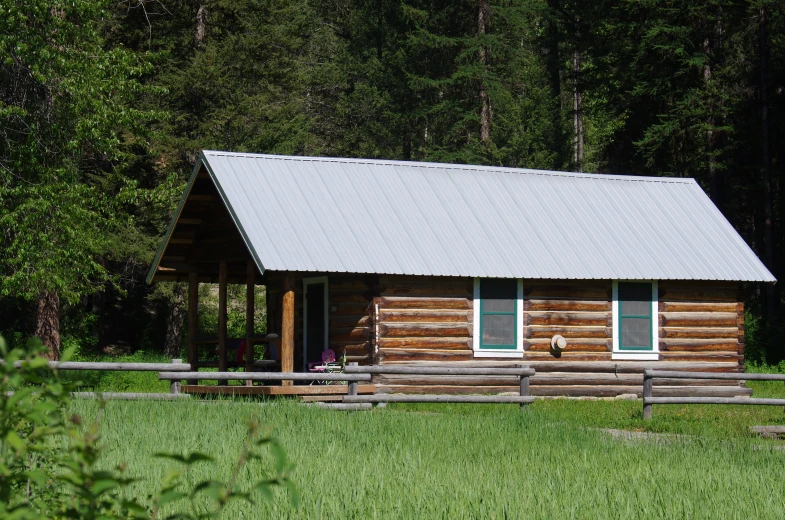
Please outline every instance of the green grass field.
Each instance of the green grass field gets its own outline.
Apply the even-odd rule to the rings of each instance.
[[[218,460],[217,464],[192,467],[188,478],[195,482],[208,478],[229,479],[250,419],[255,416],[283,444],[296,467],[292,475],[302,494],[301,506],[294,510],[282,491],[272,501],[250,506],[234,504],[224,518],[761,518],[785,517],[785,453],[782,442],[757,440],[748,434],[749,425],[785,423],[785,416],[780,408],[715,406],[655,406],[652,423],[640,421],[640,401],[539,401],[525,410],[507,405],[402,405],[362,412],[339,412],[314,408],[287,400],[263,403],[239,400],[203,402],[109,402],[100,419],[105,448],[103,464],[110,466],[127,463],[129,473],[142,479],[132,491],[143,495],[154,491],[172,463],[151,457],[154,452],[206,452]],[[646,440],[614,440],[603,428],[664,432],[674,434]],[[93,400],[75,400],[72,410],[87,419],[95,417],[98,407]],[[268,466],[260,465],[246,467],[239,480],[248,483],[262,478]],[[762,384],[761,393],[783,394],[781,385]]]

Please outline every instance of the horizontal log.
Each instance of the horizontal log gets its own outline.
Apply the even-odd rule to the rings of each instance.
[[[753,433],[760,434],[770,434],[776,436],[785,435],[785,426],[781,425],[763,425],[759,426],[753,426],[749,428]]]
[[[537,312],[526,312],[524,315],[524,323],[527,325],[550,325],[573,326],[597,326],[608,327],[612,326],[612,318],[611,314],[606,312],[588,313]]]
[[[542,352],[534,350],[529,350],[525,352],[524,362],[542,361],[558,359],[564,362],[570,361],[587,362],[595,362],[610,361],[612,357],[610,351],[598,352],[576,352],[564,351],[557,353],[549,352]]]
[[[473,352],[470,350],[458,351],[460,350],[435,350],[413,349],[379,349],[377,355],[379,360],[385,362],[422,361],[467,361],[473,359]]]
[[[513,376],[488,375],[484,376],[449,375],[425,375],[391,374],[383,373],[374,375],[372,380],[375,384],[407,386],[426,386],[430,385],[445,386],[475,386],[479,387],[500,386],[508,386],[512,387],[518,384],[518,378]],[[590,385],[643,385],[643,373],[627,374],[593,373],[551,373],[539,373],[530,378],[530,385],[534,386],[567,385],[585,386]],[[658,379],[656,384],[660,387],[672,385],[677,386],[739,386],[739,382],[714,379],[709,380],[697,379]]]
[[[473,288],[473,278],[463,277],[439,276],[403,275],[383,275],[379,277],[379,284],[385,287],[390,287],[431,286],[462,286],[468,289]]]
[[[190,364],[176,363],[135,363],[113,362],[58,362],[52,361],[48,363],[48,367],[52,369],[63,370],[86,370],[109,371],[181,371],[186,372],[192,369]],[[20,367],[23,362],[15,362],[15,367]],[[0,363],[4,363],[1,359]]]
[[[316,381],[370,381],[370,374],[319,373],[279,372],[159,372],[158,377],[159,380],[217,380],[221,381],[234,380],[251,380],[258,381],[281,380]]]
[[[532,396],[575,397],[583,397],[587,396],[600,397],[612,397],[624,394],[634,394],[640,397],[642,392],[642,385],[609,385],[605,386],[589,385],[580,386],[576,385],[537,385],[529,387]],[[751,390],[739,387],[693,386],[694,387],[664,388],[654,388],[654,396],[668,396],[675,392],[681,395],[730,397],[751,394]],[[459,395],[464,394],[477,394],[478,388],[474,386],[416,386],[376,385],[376,394],[393,394],[402,393],[413,394],[422,393],[427,394],[437,392],[441,394]],[[481,391],[486,392],[506,393],[519,391],[518,386],[500,386],[498,387],[483,387]]]
[[[329,322],[331,331],[334,328],[345,328],[368,327],[370,324],[370,318],[367,314],[359,315],[347,315],[335,316],[330,314]]]
[[[735,313],[660,313],[659,318],[659,325],[662,327],[694,327],[698,328],[713,327],[732,327],[737,326],[737,317]]]
[[[714,351],[710,352],[660,352],[660,358],[664,361],[704,362],[727,362],[738,363],[739,354],[729,352],[719,352]]]
[[[319,408],[338,410],[368,410],[373,408],[373,404],[369,402],[370,403],[345,403],[341,402],[337,403],[325,402],[316,402],[312,405]]]
[[[698,340],[676,339],[671,338],[666,340],[661,340],[659,344],[659,349],[664,352],[736,352],[738,348],[738,343],[735,339],[729,340],[718,339],[714,340]]]
[[[704,339],[723,338],[731,338],[737,341],[738,335],[738,327],[721,327],[703,328],[681,327],[662,327],[659,331],[660,338]]]
[[[700,362],[677,362],[655,361],[606,361],[586,362],[564,361],[544,361],[526,360],[526,364],[533,367],[540,374],[547,372],[599,372],[622,373],[642,373],[646,368],[659,369],[665,369],[677,371],[692,371],[699,370],[705,372],[709,371],[730,372],[736,370],[737,366],[735,362],[704,363]]]
[[[370,349],[370,342],[358,343],[338,344],[331,342],[330,346],[335,352],[339,358],[345,351],[349,355],[367,355]]]
[[[644,405],[649,404],[717,404],[742,405],[758,405],[781,406],[785,406],[785,399],[763,399],[740,397],[725,398],[721,397],[644,397]]]
[[[379,299],[379,303],[380,309],[453,309],[457,310],[466,309],[472,309],[473,305],[472,301],[468,298],[446,297],[423,298],[409,297],[391,297],[387,296]]]
[[[154,393],[134,393],[112,392],[72,392],[70,396],[77,398],[97,398],[107,400],[177,400],[191,398],[188,394]]]
[[[552,285],[524,284],[524,296],[528,299],[545,299],[586,300],[591,299],[609,301],[611,297],[611,285],[609,281],[605,284],[592,286],[588,286],[576,284]]]
[[[363,367],[345,366],[346,374],[362,373],[369,374],[399,374],[422,375],[492,375],[500,376],[501,375],[518,376],[533,376],[535,371],[528,366],[522,367],[491,368],[475,367],[445,366],[434,365],[426,366],[385,365],[374,365],[376,366]]]
[[[469,298],[473,295],[471,287],[443,285],[429,284],[414,286],[392,286],[386,285],[381,288],[380,293],[381,297],[410,295],[421,297],[426,296],[438,298],[441,297],[462,297]]]
[[[726,313],[733,312],[737,312],[737,302],[705,302],[683,301],[659,301],[659,312],[701,312],[705,313],[722,312]]]
[[[574,300],[558,299],[527,299],[524,303],[524,310],[531,311],[566,312],[579,312],[583,311],[596,312],[611,312],[611,301]]]
[[[379,333],[381,337],[464,337],[471,336],[472,333],[470,325],[442,324],[379,324]]]
[[[414,403],[418,402],[427,403],[516,403],[522,404],[534,402],[534,398],[530,396],[488,395],[444,395],[430,394],[410,395],[388,394],[375,394],[377,395],[354,396],[343,396],[343,403],[378,403],[387,402]]]
[[[684,378],[688,377],[692,379],[707,379],[758,380],[785,381],[785,374],[740,373],[732,373],[720,374],[705,372],[686,372],[650,369],[644,372],[644,375],[654,378]]]
[[[400,348],[423,349],[469,350],[472,348],[472,338],[382,338],[377,340],[377,346],[380,348]]]
[[[347,327],[348,328],[337,328],[329,331],[329,337],[331,341],[353,342],[360,340],[368,340],[370,336],[370,332],[368,327],[355,327],[351,328]]]
[[[608,346],[604,343],[592,343],[582,340],[573,340],[567,343],[567,347],[560,352],[560,354],[575,352],[591,352],[600,353],[609,351]],[[536,343],[524,342],[524,347],[527,352],[551,352],[550,340],[546,343]]]
[[[612,328],[603,326],[596,327],[586,326],[575,326],[571,327],[561,326],[552,326],[548,325],[544,326],[534,325],[525,328],[525,336],[528,338],[547,338],[548,340],[557,334],[569,339],[576,338],[612,338]]]
[[[420,310],[396,310],[392,311],[389,310],[380,312],[378,318],[381,323],[469,323],[469,311],[450,311],[446,312],[441,310],[428,311]]]
[[[193,364],[192,367],[197,369],[200,368],[217,368],[219,365],[217,359],[215,360],[210,360],[198,361]],[[273,360],[257,360],[253,362],[253,367],[258,368],[269,368],[277,366],[280,362]]]
[[[679,371],[724,372],[739,373],[738,367],[735,361],[729,362],[693,362],[651,361],[594,361],[588,362],[564,360],[555,360],[551,358],[546,360],[506,359],[497,360],[481,359],[474,359],[463,361],[450,360],[436,361],[395,362],[396,365],[409,366],[440,366],[444,365],[453,366],[483,367],[487,368],[496,367],[502,368],[524,364],[533,368],[539,373],[546,372],[633,373],[642,373],[646,369],[668,370]]]
[[[720,302],[737,302],[737,288],[707,289],[683,287],[672,287],[664,286],[660,281],[659,290],[659,301],[689,301],[697,303]]]

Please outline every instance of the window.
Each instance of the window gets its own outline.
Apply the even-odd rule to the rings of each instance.
[[[475,279],[474,322],[474,344],[475,356],[484,357],[522,357],[523,352],[522,329],[522,281],[513,279]]]
[[[613,359],[658,359],[657,308],[657,282],[614,282],[613,291]]]

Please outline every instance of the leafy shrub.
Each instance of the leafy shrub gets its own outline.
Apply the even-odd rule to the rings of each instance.
[[[80,416],[65,417],[71,393],[78,383],[63,381],[40,354],[44,349],[33,341],[27,350],[10,349],[0,336],[0,351],[3,361],[0,365],[0,517],[14,519],[73,518],[77,519],[160,518],[166,510],[168,518],[218,518],[229,502],[242,500],[252,503],[257,495],[270,499],[275,488],[281,486],[288,488],[293,501],[297,502],[297,491],[288,477],[290,468],[284,451],[275,439],[261,435],[258,423],[252,421],[233,476],[228,483],[209,480],[190,486],[186,484],[182,470],[172,470],[166,475],[159,491],[143,500],[127,496],[129,487],[136,479],[125,474],[125,468],[101,469],[99,463],[101,453],[99,420],[84,426]],[[260,480],[248,491],[235,488],[235,477],[246,464],[266,462],[264,448],[269,448],[273,463],[273,476]],[[185,469],[197,463],[212,463],[211,456],[199,453],[185,454],[156,454],[176,462]],[[208,497],[210,506],[205,509],[203,497]]]

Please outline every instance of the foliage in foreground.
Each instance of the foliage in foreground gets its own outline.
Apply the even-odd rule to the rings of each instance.
[[[290,478],[301,484],[302,504],[296,511],[281,493],[261,507],[249,508],[240,502],[227,505],[226,518],[260,519],[343,518],[757,518],[781,519],[785,513],[785,457],[780,441],[763,441],[750,436],[749,425],[785,423],[781,408],[745,406],[655,406],[653,421],[641,420],[641,401],[611,401],[539,400],[523,411],[515,405],[394,405],[370,411],[348,412],[320,409],[289,400],[258,403],[235,399],[209,403],[186,399],[172,402],[111,401],[104,410],[105,465],[127,462],[129,470],[145,476],[131,486],[135,495],[150,494],[167,470],[167,461],[149,459],[156,450],[174,451],[183,446],[205,445],[216,460],[215,465],[193,467],[190,477],[226,479],[235,471],[231,455],[239,450],[245,436],[244,421],[257,415],[266,424],[275,425],[274,436],[286,440],[287,453],[295,467]],[[72,411],[88,418],[100,412],[93,400],[73,400]],[[245,470],[237,477],[242,486],[250,485],[257,476]],[[612,437],[608,428],[627,430],[629,436]],[[648,436],[635,431],[646,428],[658,433]],[[783,394],[781,383],[773,389]]]
[[[70,393],[77,383],[63,382],[40,354],[43,348],[33,343],[28,353],[18,349],[9,350],[0,336],[0,354],[4,363],[0,364],[0,494],[0,517],[14,519],[72,518],[81,519],[142,518],[219,518],[229,502],[242,501],[253,504],[257,496],[272,499],[274,487],[283,486],[289,488],[293,502],[297,500],[297,492],[288,475],[291,469],[283,449],[275,439],[261,434],[258,422],[250,420],[246,437],[233,471],[225,482],[210,478],[194,483],[186,477],[189,469],[197,464],[214,462],[210,456],[197,452],[186,454],[155,453],[156,457],[176,462],[182,469],[168,469],[157,489],[144,500],[129,495],[129,487],[137,480],[127,474],[125,463],[119,463],[112,469],[102,468],[100,458],[102,451],[99,421],[106,402],[101,402],[96,419],[86,426],[78,413],[67,418],[70,402]],[[273,460],[273,474],[241,489],[237,484],[237,477],[242,469],[251,464],[263,465],[267,460],[263,449],[268,447]]]

